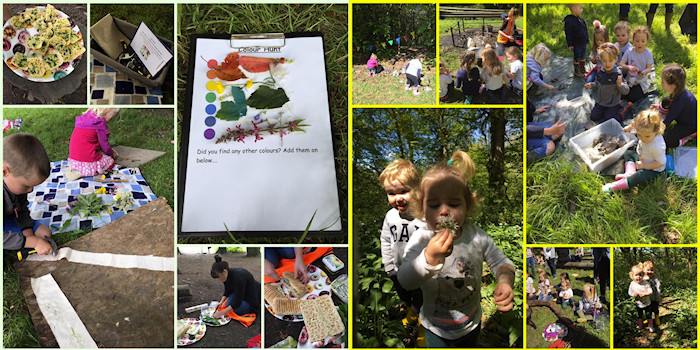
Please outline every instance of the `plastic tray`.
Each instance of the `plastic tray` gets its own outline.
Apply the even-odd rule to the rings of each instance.
[[[635,144],[637,138],[629,133],[624,132],[623,128],[618,121],[614,119],[610,119],[582,133],[571,138],[569,142],[576,154],[578,154],[591,171],[598,173],[612,164],[621,158],[626,150]],[[594,139],[603,133],[609,135],[619,135],[621,139],[625,141],[625,145],[621,147],[595,162],[592,162],[582,149],[593,144]]]

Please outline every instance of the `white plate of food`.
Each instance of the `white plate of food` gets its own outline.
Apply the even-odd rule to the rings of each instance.
[[[201,320],[194,318],[184,318],[177,321],[179,335],[178,340],[178,346],[185,346],[193,344],[200,340],[205,335],[206,331],[206,326]],[[179,332],[182,328],[183,332]]]
[[[306,300],[315,299],[323,295],[332,295],[331,286],[331,281],[326,273],[320,268],[310,264],[307,268],[307,273],[310,281],[305,285],[306,292],[303,296],[299,297],[294,296],[288,287],[283,283],[279,282],[266,284],[266,289],[271,290],[278,287],[285,299],[292,300]],[[303,318],[300,312],[291,314],[287,312],[284,314],[279,314],[274,311],[271,299],[266,291],[265,307],[272,315],[279,319],[295,322],[302,322]],[[282,302],[286,304],[283,308],[296,310],[299,307],[287,302]],[[279,295],[281,299],[283,297],[278,293],[272,293]]]
[[[66,76],[74,70],[85,51],[83,36],[78,26],[64,13],[51,5],[30,7],[16,14],[5,23],[3,29],[3,55],[5,63],[14,73],[28,80],[36,82],[53,82]]]

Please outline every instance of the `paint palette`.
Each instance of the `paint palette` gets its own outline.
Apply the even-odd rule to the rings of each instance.
[[[180,320],[190,325],[189,331],[179,338],[178,339],[178,346],[185,346],[193,344],[202,339],[206,332],[206,324],[200,320],[193,318],[184,318]]]
[[[216,310],[217,309],[215,309],[218,304],[219,303],[215,301],[211,303],[210,302],[210,307],[205,310],[202,311],[201,316],[203,318],[207,316],[214,318],[212,316]],[[208,322],[204,320],[203,321],[204,323],[210,326],[222,326],[228,324],[231,320],[231,318],[225,315],[217,319],[219,324]]]
[[[290,291],[285,286],[280,283],[274,283],[280,286],[284,294],[290,299],[312,300],[327,294],[332,295],[331,281],[323,270],[318,267],[310,264],[307,268],[307,273],[309,280],[307,284],[306,283],[307,292],[303,297],[299,298],[292,297]],[[272,306],[265,300],[265,308],[274,316],[279,319],[294,322],[302,322],[303,318],[302,315],[276,315],[272,309]]]
[[[305,326],[304,326],[301,331],[298,339],[297,348],[320,348],[325,347],[337,340],[340,342],[339,338],[343,336],[345,331],[344,331],[338,335],[333,336],[326,338],[322,341],[310,342],[308,338],[308,332]],[[344,344],[340,344],[341,349],[346,347]]]

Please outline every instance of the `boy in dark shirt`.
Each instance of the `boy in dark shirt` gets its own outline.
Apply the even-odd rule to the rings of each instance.
[[[23,248],[34,248],[40,256],[54,252],[48,240],[51,236],[51,231],[47,226],[39,224],[31,218],[28,206],[27,193],[33,191],[34,186],[41,184],[50,175],[50,165],[48,157],[42,143],[34,136],[25,132],[4,137],[3,146],[3,245],[5,250],[19,250]]]
[[[564,19],[566,39],[569,50],[573,52],[574,75],[577,77],[585,77],[586,73],[585,64],[586,48],[589,42],[587,26],[584,19],[581,17],[582,13],[582,4],[569,4],[568,6],[572,14],[566,16]]]

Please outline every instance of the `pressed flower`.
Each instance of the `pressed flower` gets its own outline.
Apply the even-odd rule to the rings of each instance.
[[[246,88],[250,89],[252,87],[253,83],[253,79],[249,79],[251,80],[248,80],[245,86],[246,86]]]

